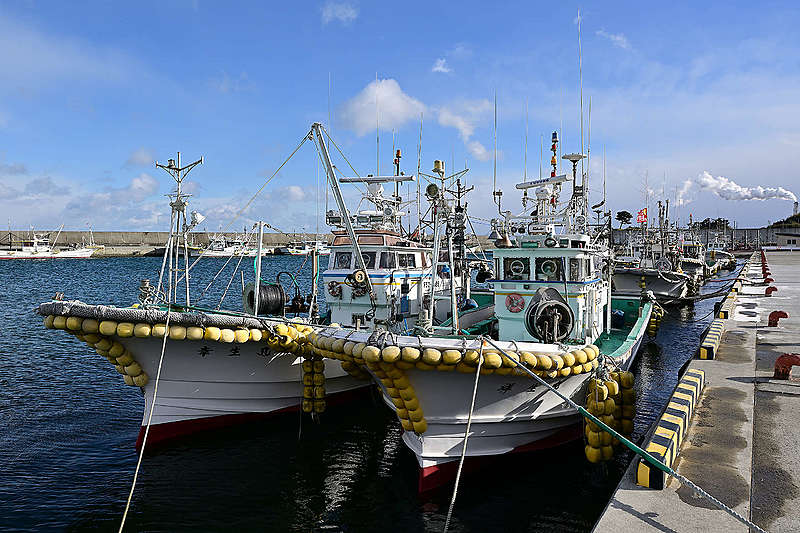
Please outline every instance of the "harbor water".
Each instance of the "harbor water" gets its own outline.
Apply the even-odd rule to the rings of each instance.
[[[125,386],[110,364],[72,336],[45,328],[33,308],[57,293],[86,302],[128,306],[136,302],[140,279],[157,280],[160,258],[111,258],[86,260],[0,261],[3,311],[0,326],[0,531],[55,531],[116,530],[121,519],[137,459],[134,445],[141,421],[143,398],[138,388]],[[400,425],[375,394],[325,412],[319,424],[297,413],[182,439],[145,455],[126,528],[131,531],[231,530],[292,531],[442,531],[452,488],[421,498],[417,494],[416,460],[400,441]],[[632,456],[623,452],[607,465],[591,465],[584,459],[582,442],[547,452],[505,457],[492,467],[462,478],[450,531],[588,531],[593,527]],[[700,335],[710,320],[715,298],[668,311],[656,339],[645,340],[635,363],[637,402],[634,441],[638,441],[660,412],[676,383],[678,370],[694,354]],[[229,284],[223,308],[241,310],[241,281],[233,258],[198,305],[215,308]],[[276,256],[264,258],[262,279],[274,279],[279,271],[298,272],[303,294],[311,284],[303,257]],[[193,271],[194,294],[199,295],[226,259],[203,259]],[[238,264],[248,282],[253,278],[252,257]],[[702,291],[709,293],[722,284],[712,281]]]

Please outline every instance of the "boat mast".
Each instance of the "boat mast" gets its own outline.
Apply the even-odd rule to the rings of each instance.
[[[367,268],[353,227],[351,218],[344,201],[325,140],[322,131],[323,127],[320,123],[316,122],[312,124],[310,134],[315,140],[323,162],[330,186],[339,209],[348,235],[352,244],[358,267],[364,272],[365,276],[364,285],[365,283],[371,302],[371,311],[373,315],[376,307],[376,297],[373,286],[367,272]]]
[[[169,159],[166,165],[155,162],[155,166],[166,171],[176,181],[176,190],[168,195],[175,225],[170,227],[170,250],[165,249],[165,255],[170,254],[169,283],[174,290],[168,292],[175,301],[168,301],[169,304],[177,302],[178,275],[180,270],[184,270],[185,286],[185,306],[190,306],[189,258],[188,247],[188,233],[205,218],[193,212],[191,223],[187,223],[186,216],[186,208],[189,195],[182,192],[182,182],[194,167],[204,162],[203,157],[183,167],[180,161],[181,154],[177,151],[177,160]],[[179,256],[181,245],[181,237],[183,242],[184,261],[185,269],[179,269]]]

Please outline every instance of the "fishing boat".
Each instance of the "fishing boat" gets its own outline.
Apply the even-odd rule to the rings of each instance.
[[[731,270],[735,269],[737,264],[735,256],[731,253],[727,251],[727,248],[724,242],[718,238],[716,238],[707,244],[706,259],[707,264],[712,265],[716,264],[718,269]]]
[[[276,253],[280,254],[302,256],[308,255],[315,251],[319,255],[330,255],[330,250],[326,242],[322,241],[294,241],[287,244],[287,246],[276,249]]]
[[[37,233],[31,229],[31,238],[18,242],[18,246],[15,247],[9,232],[9,248],[0,250],[0,259],[88,259],[100,248],[96,245],[68,247],[57,250],[50,243],[48,233]],[[63,228],[62,224],[53,242],[55,243]]]
[[[242,308],[237,310],[200,307],[190,297],[190,263],[186,238],[203,217],[194,212],[187,214],[188,198],[182,191],[182,184],[187,175],[202,159],[182,167],[179,152],[177,160],[158,165],[176,180],[176,189],[169,195],[173,221],[157,283],[142,279],[139,286],[139,303],[130,307],[117,307],[65,300],[61,294],[37,307],[46,327],[66,331],[85,343],[119,373],[125,384],[139,388],[144,396],[144,410],[137,446],[141,446],[148,426],[148,443],[152,444],[205,429],[212,429],[260,417],[302,410],[310,413],[321,414],[329,404],[341,402],[369,386],[368,377],[357,369],[346,370],[340,365],[312,359],[309,337],[316,321],[316,277],[312,281],[312,295],[301,295],[298,288],[291,298],[280,283],[251,282],[242,293]],[[261,280],[261,261],[256,261],[255,280]],[[317,258],[312,256],[313,267],[317,268]],[[325,143],[318,131],[317,142]],[[255,256],[264,251],[256,249]]]
[[[222,235],[214,237],[205,249],[197,248],[190,250],[190,255],[197,256],[203,255],[205,257],[256,257],[257,253],[257,248],[252,244],[250,239],[245,235],[229,240]]]
[[[680,260],[680,266],[681,270],[691,277],[695,286],[698,288],[709,275],[709,268],[705,259],[706,250],[704,245],[690,236],[684,239],[680,246],[681,255]]]
[[[493,220],[493,272],[482,274],[491,289],[484,298],[470,298],[470,305],[461,305],[455,286],[445,301],[451,310],[448,320],[437,323],[429,318],[436,314],[435,295],[423,302],[419,324],[411,331],[396,322],[377,324],[370,328],[329,327],[313,335],[314,353],[366,368],[381,390],[386,405],[394,411],[403,429],[402,440],[419,462],[419,491],[427,491],[452,480],[462,453],[471,462],[509,453],[547,449],[582,437],[581,415],[519,368],[519,364],[546,379],[570,398],[584,400],[588,379],[610,369],[628,370],[645,334],[653,304],[638,297],[611,297],[609,272],[601,267],[609,260],[609,248],[587,234],[587,187],[575,183],[575,163],[584,157],[577,153],[563,156],[573,162],[573,194],[564,210],[558,209],[561,184],[570,178],[556,175],[555,163],[549,180],[518,184],[519,189],[537,187],[536,207],[514,216],[497,208],[504,218]],[[442,187],[429,188],[426,195],[439,218],[434,224],[433,244],[464,229],[465,212],[454,207]],[[467,261],[458,265],[459,253],[454,253],[446,260],[452,272],[467,270]],[[440,264],[430,264],[425,277],[432,280]],[[433,165],[446,184],[442,161]],[[553,154],[558,141],[553,133]]]
[[[405,331],[414,329],[425,317],[422,311],[426,302],[432,302],[433,313],[428,319],[438,324],[447,320],[451,311],[450,305],[446,300],[452,292],[459,292],[460,287],[469,287],[469,282],[461,272],[452,272],[442,260],[435,269],[433,257],[445,257],[453,250],[443,250],[438,246],[427,246],[403,231],[398,184],[416,180],[414,176],[399,173],[400,150],[396,154],[396,174],[391,176],[337,177],[333,174],[333,165],[329,166],[329,178],[338,181],[333,188],[339,207],[339,211],[331,210],[326,213],[326,222],[332,227],[333,239],[328,267],[323,273],[330,322],[350,327],[372,329],[376,326]],[[361,203],[370,206],[351,215],[342,215],[346,210],[338,183],[349,183],[365,185]],[[394,184],[395,190],[391,196],[384,196],[384,184]]]

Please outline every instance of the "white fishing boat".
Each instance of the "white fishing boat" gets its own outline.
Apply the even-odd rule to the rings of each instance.
[[[257,253],[257,247],[252,244],[251,240],[244,236],[238,237],[229,241],[223,236],[217,236],[211,240],[207,248],[190,250],[190,255],[196,256],[213,257],[256,257]]]
[[[717,265],[717,269],[732,270],[736,268],[737,262],[735,256],[731,253],[727,251],[727,246],[723,241],[716,237],[712,241],[708,243],[706,254],[706,262],[710,265]]]
[[[185,275],[191,268],[186,245],[187,236],[202,219],[197,213],[187,216],[188,199],[181,187],[187,173],[203,160],[181,167],[180,153],[177,160],[159,166],[171,174],[177,183],[177,188],[170,196],[173,222],[157,284],[141,280],[139,304],[123,308],[58,299],[41,304],[38,309],[46,327],[65,330],[90,346],[92,351],[111,363],[127,385],[139,387],[144,395],[144,412],[137,446],[141,445],[146,426],[150,425],[148,442],[153,443],[204,429],[220,427],[254,418],[300,410],[317,414],[324,412],[329,403],[337,403],[370,386],[367,375],[357,369],[345,370],[338,364],[327,364],[319,358],[314,359],[308,339],[314,328],[316,281],[313,277],[312,296],[306,298],[297,293],[290,300],[281,285],[276,283],[250,283],[242,295],[242,310],[216,310],[194,306],[190,296],[190,277]],[[261,279],[261,261],[256,261],[256,279]],[[316,129],[316,142],[325,144],[321,134]],[[315,255],[310,263],[317,268]]]
[[[286,247],[280,247],[276,252],[280,254],[303,256],[308,255],[315,251],[319,255],[330,255],[330,250],[326,242],[322,241],[294,241],[289,243]]]
[[[583,433],[580,414],[518,367],[518,363],[548,380],[564,394],[582,402],[588,379],[610,369],[627,370],[636,354],[650,320],[652,305],[637,298],[611,298],[609,273],[601,270],[609,255],[608,247],[594,241],[587,233],[585,183],[575,185],[574,162],[583,156],[568,154],[573,164],[573,195],[565,211],[557,211],[561,184],[570,178],[554,174],[543,182],[519,183],[518,188],[538,187],[535,210],[524,207],[522,214],[514,216],[499,209],[505,216],[492,222],[498,248],[493,250],[494,275],[487,280],[492,289],[486,300],[462,307],[455,287],[443,300],[452,309],[449,319],[441,323],[430,319],[436,314],[436,297],[423,301],[418,324],[412,332],[397,323],[378,323],[368,328],[330,327],[313,336],[314,353],[367,368],[403,427],[402,441],[416,455],[419,465],[419,490],[425,491],[452,480],[461,453],[470,461],[516,452],[548,448],[580,438]],[[451,236],[464,229],[465,213],[446,199],[442,188],[433,188],[427,196],[440,218],[433,223],[435,247],[445,235],[450,249]],[[457,252],[446,260],[452,272],[467,270],[465,257]],[[436,161],[434,168],[445,182],[442,162]],[[427,274],[430,280],[439,265],[431,265]],[[473,390],[477,396],[471,410]],[[553,150],[558,139],[553,133]]]
[[[400,330],[411,330],[417,325],[424,302],[434,301],[434,312],[432,318],[437,324],[446,321],[451,311],[450,304],[445,301],[452,291],[464,285],[464,280],[458,273],[454,277],[443,261],[433,268],[434,248],[426,247],[402,234],[401,216],[396,206],[398,196],[387,197],[383,195],[383,183],[398,183],[413,180],[414,176],[403,175],[382,177],[369,176],[362,201],[372,205],[371,209],[361,210],[346,220],[339,211],[328,211],[326,220],[333,228],[334,235],[328,267],[322,274],[327,292],[326,297],[332,323],[370,328],[378,324]],[[361,178],[339,178],[342,183],[358,182]],[[437,252],[446,255],[446,250]]]
[[[700,242],[691,237],[684,239],[680,245],[681,254],[680,263],[681,270],[691,277],[698,288],[708,276],[708,266],[705,259],[705,246]]]
[[[49,238],[47,233],[37,233],[31,229],[31,235],[30,239],[19,241],[15,247],[9,232],[9,247],[6,249],[0,249],[0,259],[88,259],[100,248],[95,245],[63,248],[57,250],[50,243]],[[59,229],[54,242],[56,242],[63,226]]]
[[[612,279],[612,294],[622,296],[640,296],[643,292],[650,292],[662,303],[678,302],[688,295],[692,280],[691,276],[681,271],[679,266],[680,258],[677,248],[668,245],[667,249],[663,250],[660,243],[646,245],[638,244],[630,244],[625,254],[616,256],[614,260],[614,267]]]

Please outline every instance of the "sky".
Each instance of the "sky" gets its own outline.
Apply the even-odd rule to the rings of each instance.
[[[741,227],[760,226],[791,215],[793,195],[800,194],[800,31],[800,5],[795,2],[615,3],[487,2],[376,2],[333,0],[288,3],[184,0],[67,3],[14,0],[0,4],[0,213],[14,229],[51,228],[110,230],[167,230],[171,177],[153,166],[181,152],[183,163],[205,158],[185,182],[192,208],[207,216],[201,230],[239,229],[261,218],[284,232],[324,230],[325,179],[312,143],[306,142],[245,210],[248,201],[305,137],[313,121],[323,122],[359,175],[392,170],[393,147],[402,150],[401,170],[414,175],[422,120],[421,169],[429,172],[435,159],[443,159],[448,170],[468,168],[466,183],[477,186],[469,199],[472,215],[487,219],[498,214],[490,199],[494,178],[494,100],[497,104],[496,182],[503,191],[503,210],[520,211],[521,205],[513,184],[539,175],[541,138],[544,144],[543,173],[548,167],[547,141],[554,130],[561,132],[563,152],[590,152],[587,168],[592,204],[601,200],[604,167],[609,208],[634,212],[659,199],[670,199],[673,218],[726,217]],[[578,9],[581,29],[584,139],[581,145]],[[357,205],[358,191],[344,185],[351,207]],[[345,175],[352,173],[337,153],[336,167]]]

